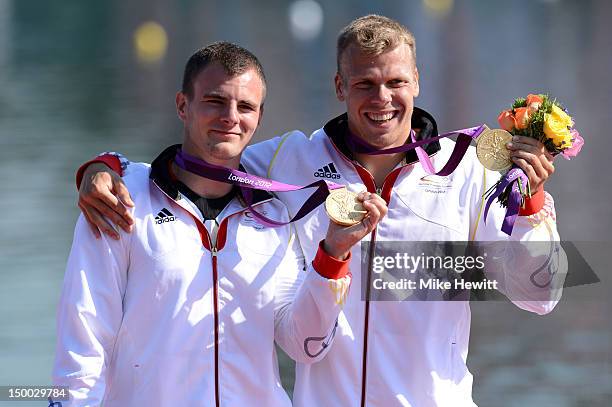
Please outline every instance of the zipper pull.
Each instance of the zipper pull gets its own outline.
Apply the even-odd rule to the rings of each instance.
[[[215,247],[217,246],[211,248],[211,255],[214,257],[216,257],[218,252],[217,248]]]
[[[376,189],[376,194],[380,196],[381,196],[382,192],[382,188],[378,187]]]

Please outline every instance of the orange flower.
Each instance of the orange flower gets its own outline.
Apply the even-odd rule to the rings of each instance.
[[[543,98],[539,95],[529,94],[526,99],[526,104],[530,114],[538,110],[541,105],[543,101]]]
[[[511,110],[505,110],[500,113],[498,117],[498,123],[500,124],[501,128],[509,132],[512,132],[516,126],[516,121],[514,116]]]
[[[516,125],[516,129],[520,130],[521,129],[525,129],[527,126],[529,119],[529,113],[528,108],[525,107],[515,108]]]

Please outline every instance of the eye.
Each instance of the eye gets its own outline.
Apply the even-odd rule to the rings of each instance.
[[[357,89],[367,90],[371,88],[372,86],[372,82],[368,81],[358,81],[360,82],[356,82],[353,86]]]
[[[214,98],[206,98],[201,101],[204,103],[215,105],[221,105],[224,103],[223,100]]]
[[[405,80],[399,79],[395,79],[390,81],[389,80],[388,85],[391,87],[396,88],[401,87],[409,83]]]
[[[238,105],[239,109],[246,112],[252,112],[256,110],[254,106],[252,105],[243,103]]]

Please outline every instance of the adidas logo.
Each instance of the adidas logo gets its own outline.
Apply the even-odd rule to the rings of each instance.
[[[332,161],[330,163],[321,168],[317,170],[314,174],[315,177],[324,178],[335,179],[339,179],[342,177],[341,176],[336,169]]]
[[[176,219],[174,215],[167,209],[163,208],[158,214],[155,218],[155,223],[158,224],[175,221]]]

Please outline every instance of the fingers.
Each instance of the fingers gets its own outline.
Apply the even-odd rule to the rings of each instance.
[[[361,201],[364,208],[368,213],[362,222],[366,229],[366,233],[371,232],[387,213],[388,209],[386,203],[379,195],[365,191],[358,194],[358,199]]]
[[[544,180],[548,178],[550,172],[545,168],[541,158],[535,155],[520,150],[515,152],[512,156],[512,160],[518,165],[517,160],[521,160],[525,162],[531,166],[536,177],[540,178]],[[547,159],[543,160],[550,166],[550,164]]]
[[[512,142],[508,143],[507,147],[511,152],[522,151],[528,152],[535,155],[541,156],[551,163],[554,161],[554,158],[550,152],[546,148],[543,143],[535,139],[527,137],[517,136],[513,136]]]
[[[365,191],[358,194],[357,198],[362,204],[367,213],[364,219],[360,222],[351,226],[340,226],[330,221],[326,237],[324,241],[324,249],[330,255],[337,258],[342,259],[346,257],[353,246],[369,233],[373,231],[382,218],[387,214],[387,207],[385,201],[378,195]]]
[[[127,188],[123,182],[121,178],[119,178],[118,181],[114,182],[114,190],[118,198],[126,205],[130,207],[134,207],[134,204]],[[125,212],[128,214],[129,216],[129,212]]]
[[[543,143],[536,139],[530,137],[518,136],[513,136],[512,141],[508,147],[511,150],[521,150],[528,151],[534,154],[542,154],[551,162],[555,161],[553,155],[548,151]]]
[[[511,142],[507,146],[511,153],[511,158],[513,162],[523,170],[529,179],[530,185],[532,191],[538,190],[554,171],[553,158],[551,154],[547,151],[545,146],[540,141],[526,137],[514,136]]]
[[[104,195],[110,200],[112,200],[112,206],[109,207],[114,211],[114,213],[111,219],[117,225],[129,233],[134,222],[133,216],[127,207],[135,207],[127,188],[120,177],[113,177],[113,189],[110,191],[116,195],[108,194]]]
[[[112,225],[105,220],[100,212],[96,208],[89,206],[82,205],[79,201],[79,207],[83,213],[94,234],[97,239],[101,237],[100,231],[115,240],[119,240],[119,235]]]
[[[90,170],[88,167],[88,171],[84,175],[82,183],[79,192],[79,206],[83,212],[87,214],[87,219],[103,232],[114,238],[115,233],[110,232],[107,221],[102,217],[105,217],[128,233],[131,231],[134,220],[126,205],[133,206],[133,202],[125,185],[120,177],[106,168]],[[110,228],[113,232],[115,228]]]
[[[539,141],[535,139],[530,137],[518,136],[513,136],[512,139],[512,143],[515,144],[520,144],[529,145],[535,147],[539,147],[544,145]]]
[[[115,197],[109,191],[103,192],[98,191],[86,196],[79,200],[79,206],[88,209],[91,217],[95,224],[104,232],[106,228],[104,226],[108,223],[102,218],[105,217],[110,220],[113,224],[117,225],[129,233],[132,227],[133,219],[121,202],[117,201]]]
[[[78,206],[81,210],[92,232],[96,238],[96,239],[100,239],[101,238],[101,234],[98,228],[91,218],[87,210],[79,203]]]

